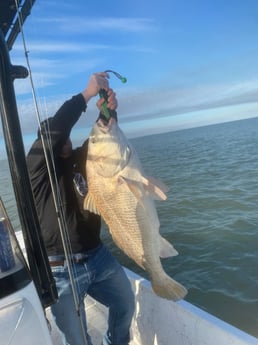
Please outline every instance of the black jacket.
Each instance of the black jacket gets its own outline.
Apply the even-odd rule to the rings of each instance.
[[[60,151],[70,134],[72,128],[86,108],[85,100],[80,93],[64,103],[54,116],[48,122],[54,156],[54,162],[55,168],[51,167],[56,173],[62,204],[62,208],[66,224],[73,253],[77,253],[86,250],[95,248],[100,242],[100,234],[101,222],[100,217],[87,211],[83,211],[82,205],[84,197],[79,195],[76,191],[73,181],[75,173],[79,173],[86,179],[85,165],[87,152],[87,141],[79,148],[73,150],[72,154],[68,159],[64,159],[59,156]],[[27,156],[27,163],[31,181],[32,188],[35,200],[43,237],[48,255],[64,254],[60,233],[57,214],[55,208],[44,154],[40,137],[33,144]]]

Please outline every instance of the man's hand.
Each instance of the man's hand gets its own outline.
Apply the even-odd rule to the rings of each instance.
[[[91,75],[90,79],[86,88],[82,93],[86,103],[88,103],[91,98],[95,96],[99,93],[100,89],[104,89],[104,90],[108,91],[109,87],[108,79],[109,77],[108,73],[104,72],[99,72]]]
[[[107,108],[111,110],[116,110],[118,106],[118,103],[116,98],[116,94],[113,90],[109,88],[107,91],[106,89],[108,97],[107,102]],[[102,105],[105,101],[105,99],[104,98],[100,98],[97,102],[96,104],[101,113],[102,111]]]

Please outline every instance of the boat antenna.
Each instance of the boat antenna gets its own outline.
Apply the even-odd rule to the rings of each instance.
[[[86,329],[80,312],[80,301],[76,287],[75,278],[76,274],[72,264],[72,257],[70,254],[72,253],[70,240],[68,234],[68,229],[67,225],[65,221],[64,213],[64,209],[61,196],[60,191],[58,187],[57,178],[53,156],[53,152],[50,137],[46,140],[45,140],[43,136],[43,131],[46,136],[46,131],[43,130],[41,123],[41,119],[36,95],[29,58],[29,52],[26,45],[22,19],[20,13],[19,7],[18,0],[15,0],[18,17],[19,24],[25,56],[27,67],[29,73],[29,77],[33,99],[35,110],[39,128],[39,132],[41,140],[47,168],[56,212],[62,242],[68,270],[72,291],[75,306],[80,323],[84,342],[87,345]]]

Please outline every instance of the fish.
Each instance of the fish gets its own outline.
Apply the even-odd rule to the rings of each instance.
[[[88,147],[86,165],[86,171],[88,187],[88,192],[84,200],[84,208],[101,216],[107,225],[113,240],[116,245],[139,266],[147,272],[152,288],[156,295],[169,300],[178,301],[186,296],[187,290],[183,285],[173,279],[164,271],[160,258],[164,258],[177,255],[178,253],[171,243],[161,236],[159,230],[160,224],[154,200],[166,200],[167,187],[163,183],[154,178],[145,176],[142,165],[136,151],[128,140],[115,119],[111,118],[108,123],[100,118],[93,126],[88,139]]]

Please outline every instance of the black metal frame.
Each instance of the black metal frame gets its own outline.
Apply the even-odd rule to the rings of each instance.
[[[0,0],[0,28],[2,31],[9,50],[11,50],[16,38],[20,31],[20,26],[17,13],[16,6],[16,1],[14,0]],[[29,14],[36,0],[17,0],[17,2],[20,8],[20,16],[24,22]]]
[[[4,35],[0,28],[0,113],[2,121],[3,131],[8,159],[16,201],[26,249],[31,274],[43,306],[45,307],[55,302],[57,298],[57,293],[55,284],[49,264],[42,238],[37,214],[27,168],[25,153],[18,114],[16,100],[13,83],[14,79],[27,77],[28,73],[25,67],[11,65],[9,51]],[[10,37],[14,37],[19,31],[16,30]]]

